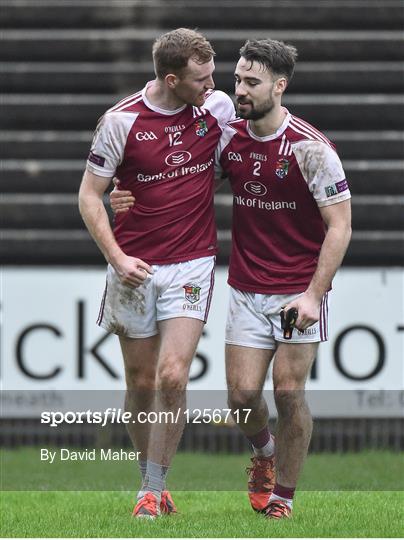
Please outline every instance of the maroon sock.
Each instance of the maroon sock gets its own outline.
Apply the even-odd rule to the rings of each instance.
[[[276,496],[292,500],[294,496],[295,491],[296,487],[286,487],[276,483],[273,491],[273,495]]]
[[[267,426],[254,435],[250,436],[247,436],[247,438],[254,447],[258,449],[262,448],[269,442],[271,434],[270,435],[269,427]]]

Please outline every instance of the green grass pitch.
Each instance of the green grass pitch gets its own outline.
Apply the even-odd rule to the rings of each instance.
[[[1,461],[3,491],[1,495],[1,537],[279,537],[402,537],[404,533],[403,455],[384,452],[339,455],[331,454],[312,455],[308,458],[295,500],[293,519],[277,522],[269,521],[251,511],[244,488],[246,478],[244,470],[249,458],[245,455],[178,454],[168,480],[180,514],[161,518],[152,522],[133,519],[131,513],[137,481],[133,473],[134,464],[117,464],[110,470],[97,463],[81,465],[69,463],[68,469],[48,469],[53,473],[41,477],[38,473],[38,449],[22,449],[15,451],[3,451]],[[115,478],[115,490],[111,487]]]

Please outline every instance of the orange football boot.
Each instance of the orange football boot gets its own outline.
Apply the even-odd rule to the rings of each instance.
[[[150,519],[154,519],[161,515],[160,508],[157,498],[152,492],[146,492],[144,496],[139,499],[133,511],[132,515],[137,518]]]
[[[252,466],[247,468],[246,471],[248,475],[248,494],[251,505],[254,511],[261,513],[264,512],[269,502],[269,498],[275,486],[275,456],[267,457],[256,456],[251,458]]]
[[[177,513],[177,509],[170,493],[167,489],[161,492],[161,497],[160,510],[162,514],[173,514]]]

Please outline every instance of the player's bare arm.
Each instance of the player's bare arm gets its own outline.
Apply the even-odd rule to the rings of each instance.
[[[299,315],[295,325],[299,330],[304,330],[319,320],[320,314],[320,306],[322,298],[329,288],[333,278],[342,261],[349,244],[351,236],[351,208],[350,199],[328,206],[319,207],[321,215],[327,228],[327,232],[322,245],[316,270],[310,283],[304,294],[286,306],[286,310],[295,307],[298,311]]]
[[[110,226],[108,216],[103,203],[103,195],[111,181],[111,178],[101,177],[87,170],[84,174],[79,193],[79,208],[83,219],[91,235],[106,259],[114,268],[123,284],[135,288],[142,284],[149,274],[153,273],[152,268],[146,263],[140,259],[127,256],[118,245],[116,241]]]

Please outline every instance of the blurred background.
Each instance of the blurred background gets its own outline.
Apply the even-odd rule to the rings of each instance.
[[[404,3],[400,0],[244,0],[3,0],[0,15],[2,41],[0,49],[2,98],[0,135],[2,162],[1,189],[1,243],[3,324],[1,374],[7,408],[3,410],[3,445],[40,444],[42,439],[60,445],[64,440],[41,431],[36,417],[45,404],[43,392],[123,388],[119,347],[94,325],[103,286],[105,261],[84,227],[77,208],[77,194],[97,118],[117,100],[142,88],[147,80],[154,78],[151,56],[152,42],[161,33],[182,26],[200,29],[216,49],[216,87],[233,95],[233,72],[239,49],[246,39],[270,37],[295,45],[299,53],[298,68],[283,101],[292,112],[318,127],[336,144],[353,196],[353,238],[337,281],[335,321],[330,340],[311,374],[310,390],[351,392],[344,411],[319,408],[312,448],[318,450],[402,449],[404,445],[403,420],[403,289],[404,237],[403,186],[404,68]],[[193,367],[191,389],[223,389],[223,336],[226,270],[231,240],[231,200],[228,186],[216,200],[220,250],[215,305]],[[184,449],[243,451],[248,447],[236,429],[207,426],[188,426],[182,444]],[[84,427],[67,426],[71,444],[88,445]],[[112,433],[108,444],[129,444],[124,431]]]

